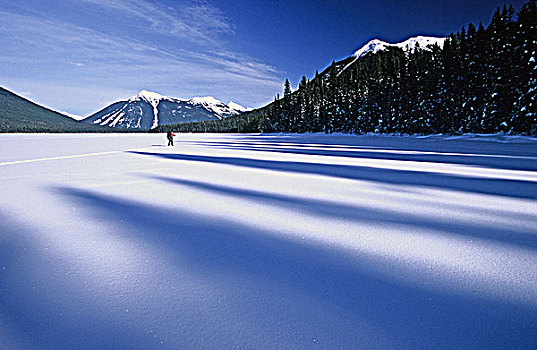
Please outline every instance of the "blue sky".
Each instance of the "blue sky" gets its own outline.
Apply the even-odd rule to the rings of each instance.
[[[333,61],[347,57],[371,39],[376,38],[391,42],[399,42],[416,35],[446,36],[471,22],[488,24],[495,8],[503,5],[504,1],[487,0],[399,1],[392,0],[338,1],[265,1],[237,0],[233,1],[129,0],[0,0],[0,85],[45,106],[61,111],[87,116],[114,101],[127,98],[144,89],[175,97],[186,98],[211,95],[226,102],[231,100],[248,107],[258,107],[270,101],[281,91],[285,77],[295,87],[303,74],[311,78],[317,69],[321,71]],[[525,1],[510,1],[517,10]]]

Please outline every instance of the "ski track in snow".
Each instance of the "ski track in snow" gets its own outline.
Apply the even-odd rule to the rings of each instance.
[[[537,140],[530,138],[470,135],[462,137],[408,137],[324,135],[216,135],[178,134],[175,147],[166,147],[165,134],[91,135],[5,134],[0,136],[0,348],[11,349],[61,348],[92,349],[205,349],[209,348],[326,349],[434,348],[438,349],[537,348]]]
[[[149,150],[152,148],[142,148],[140,149],[122,150],[102,152],[87,153],[64,156],[50,157],[41,158],[33,159],[29,159],[14,161],[4,162],[0,162],[0,166],[14,165],[17,164],[29,163],[46,161],[66,159],[71,159],[85,157],[97,156],[113,154],[126,152],[143,151]]]

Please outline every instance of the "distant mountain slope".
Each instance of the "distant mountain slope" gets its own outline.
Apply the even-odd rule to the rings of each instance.
[[[107,131],[107,129],[101,127],[79,123],[71,118],[36,104],[1,87],[0,88],[0,132],[98,132]]]
[[[144,90],[127,100],[117,102],[112,104],[83,120],[84,123],[95,124],[112,128],[149,130],[164,125],[213,120],[220,120],[227,117],[237,115],[247,110],[247,109],[233,102],[226,104],[212,97],[196,97],[188,100],[163,96],[157,93],[146,91]]]

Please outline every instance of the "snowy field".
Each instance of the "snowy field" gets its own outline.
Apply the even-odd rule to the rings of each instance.
[[[294,135],[178,135],[175,148],[165,146],[165,135],[0,135],[0,349],[225,349],[236,348],[259,349],[414,349],[535,349],[537,345],[537,139],[493,136],[421,137]]]

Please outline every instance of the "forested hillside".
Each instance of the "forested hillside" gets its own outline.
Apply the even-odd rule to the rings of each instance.
[[[90,125],[81,123],[59,113],[38,105],[7,90],[0,87],[0,132],[10,133],[17,132],[31,133],[38,132],[107,132],[107,129],[99,126]]]
[[[181,125],[173,128],[179,131],[206,132],[336,132],[359,133],[375,132],[384,133],[489,133],[504,132],[516,134],[537,134],[537,108],[536,104],[537,84],[537,1],[529,0],[516,14],[512,6],[496,10],[489,26],[471,24],[446,38],[443,47],[436,45],[426,49],[421,48],[408,52],[396,47],[375,53],[370,53],[350,64],[353,57],[333,64],[310,81],[303,77],[296,91],[292,91],[286,80],[283,97],[277,96],[269,106],[222,121]]]

